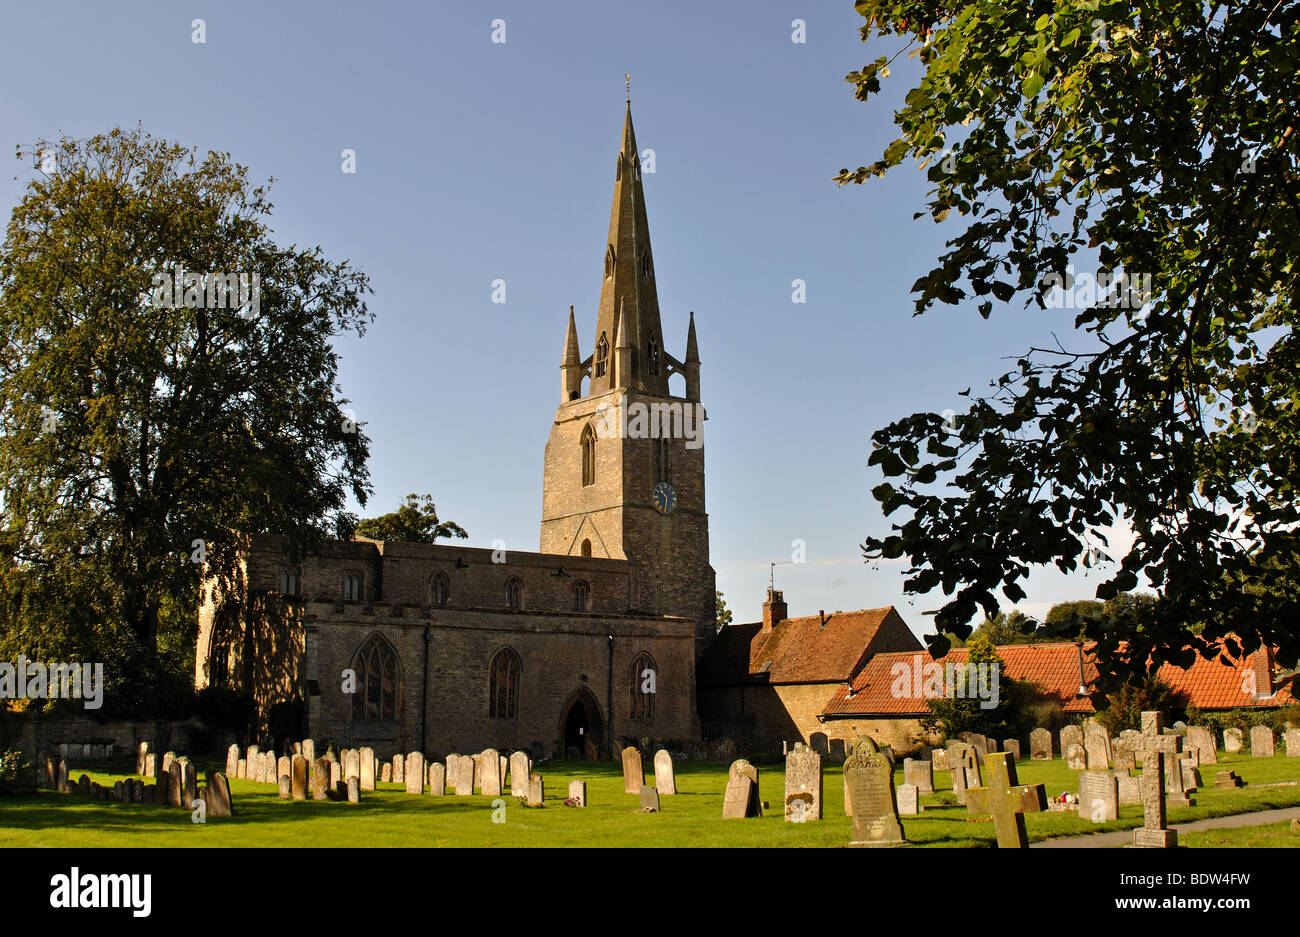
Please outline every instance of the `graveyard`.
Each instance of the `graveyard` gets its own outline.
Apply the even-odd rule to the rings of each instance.
[[[392,770],[378,772],[372,789],[313,800],[304,775],[302,799],[281,796],[292,780],[232,776],[227,782],[234,815],[195,819],[192,811],[173,804],[114,802],[109,794],[116,783],[135,774],[136,763],[121,757],[94,770],[69,769],[70,793],[50,790],[0,799],[0,846],[89,847],[644,847],[786,848],[847,846],[854,837],[853,820],[845,814],[844,766],[821,758],[820,820],[812,807],[795,823],[781,807],[789,798],[785,764],[779,756],[757,756],[743,768],[745,795],[731,805],[731,781],[739,770],[710,760],[676,760],[667,778],[647,761],[643,792],[630,793],[636,775],[611,762],[555,761],[530,766],[528,777],[539,789],[515,798],[502,772],[499,792],[456,795],[450,776],[442,793],[391,780]],[[918,792],[914,816],[906,806],[898,818],[907,847],[989,848],[998,844],[991,803],[997,797],[988,766],[1005,758],[1020,786],[1041,785],[1048,801],[1079,790],[1081,773],[1065,758],[1015,760],[1012,754],[986,755],[983,781],[989,788],[954,790],[953,779],[960,772],[923,766],[934,792]],[[1187,806],[1167,805],[1168,825],[1300,805],[1300,762],[1279,749],[1273,757],[1256,757],[1246,747],[1236,753],[1220,752]],[[1029,843],[1140,829],[1145,823],[1142,803],[1119,803],[1117,819],[1093,822],[1086,810],[1049,809],[1021,814]],[[1295,845],[1300,836],[1283,823],[1188,834],[1177,845],[1193,848]],[[901,793],[920,765],[899,759],[890,774],[894,791]],[[225,766],[220,760],[197,758],[185,776],[215,778]],[[585,782],[585,806],[565,806],[572,782]],[[1216,788],[1213,777],[1231,771],[1241,782],[1241,787]],[[79,795],[78,784],[100,786],[103,800]],[[658,811],[642,810],[652,789]],[[443,766],[435,764],[430,774],[443,781]],[[888,759],[873,755],[888,771]],[[748,777],[758,778],[755,795]],[[529,798],[545,806],[525,806]],[[956,802],[965,795],[971,807]]]

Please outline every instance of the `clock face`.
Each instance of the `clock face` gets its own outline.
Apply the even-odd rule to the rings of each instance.
[[[676,506],[677,496],[671,484],[665,481],[661,481],[656,484],[652,490],[652,501],[655,508],[659,513],[665,516],[672,514]]]

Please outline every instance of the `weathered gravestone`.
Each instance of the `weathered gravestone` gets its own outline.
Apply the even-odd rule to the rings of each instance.
[[[383,762],[380,771],[381,771],[380,778],[381,783],[391,783],[391,764],[387,762]]]
[[[292,759],[286,755],[282,755],[277,759],[276,774],[277,782],[280,778],[291,777],[292,773]]]
[[[640,808],[642,812],[659,812],[660,808],[660,802],[657,789],[653,786],[643,786],[640,791]]]
[[[1239,788],[1243,786],[1242,778],[1237,777],[1234,770],[1216,772],[1215,789],[1230,789]]]
[[[745,759],[738,759],[731,764],[729,771],[729,777],[724,796],[723,819],[736,818],[761,817],[758,770]]]
[[[587,787],[585,781],[577,780],[569,782],[569,800],[579,807],[585,807],[587,804]]]
[[[191,810],[193,804],[197,797],[197,778],[195,765],[186,757],[177,758],[176,765],[179,769],[182,787],[182,805]]]
[[[227,780],[225,775],[220,772],[208,772],[207,776],[206,801],[206,808],[208,816],[215,817],[229,817],[233,815],[233,809]]]
[[[291,798],[296,801],[306,800],[308,783],[308,761],[304,755],[295,755],[291,762]]]
[[[406,793],[418,795],[423,793],[426,771],[424,757],[421,752],[412,752],[407,754],[404,760],[404,781]]]
[[[904,783],[914,785],[920,793],[933,793],[933,771],[931,762],[915,760],[910,758],[905,758],[903,763],[904,773]]]
[[[1161,752],[1165,757],[1164,763],[1166,802],[1168,806],[1186,807],[1195,805],[1195,801],[1187,796],[1185,785],[1185,778],[1182,768],[1182,762],[1186,759],[1180,754],[1169,754]]]
[[[853,754],[843,763],[853,814],[851,846],[901,845],[904,841],[903,831],[898,812],[893,780],[893,769],[888,760],[868,738],[855,744]]]
[[[158,762],[156,753],[150,753],[146,756],[145,765],[145,776],[149,778],[156,778],[158,773]]]
[[[359,751],[355,749],[347,749],[342,754],[342,773],[345,780],[354,776],[358,778],[358,784],[360,784],[361,773],[360,762],[361,760]]]
[[[1127,770],[1117,775],[1118,795],[1120,805],[1142,804],[1141,783],[1141,777],[1130,776]]]
[[[530,807],[543,806],[545,802],[544,793],[544,783],[542,775],[533,772],[529,779],[529,788],[527,802]]]
[[[183,778],[180,766],[173,762],[166,774],[168,783],[166,801],[169,806],[181,806],[183,802]]]
[[[1177,846],[1177,831],[1166,828],[1166,812],[1164,782],[1166,753],[1159,751],[1149,751],[1145,757],[1141,788],[1144,811],[1144,826],[1134,831],[1134,848],[1171,848]]]
[[[257,776],[257,771],[259,763],[260,747],[256,745],[250,745],[246,751],[245,757],[247,769],[246,772],[246,778],[254,781],[259,780]]]
[[[1083,733],[1081,728],[1076,725],[1067,725],[1059,732],[1059,749],[1063,757],[1071,745],[1077,745],[1083,749]]]
[[[1105,730],[1098,726],[1090,726],[1084,735],[1084,746],[1088,770],[1101,771],[1109,771],[1111,767],[1111,747],[1109,738]]]
[[[300,752],[296,747],[294,751],[302,754],[307,761],[309,765],[313,764],[316,756],[315,749],[315,744],[313,739],[304,739],[301,743],[301,747]]]
[[[1273,730],[1267,726],[1256,726],[1251,729],[1250,737],[1251,741],[1251,757],[1275,757],[1275,741]]]
[[[502,774],[500,754],[496,749],[489,748],[480,753],[479,760],[480,768],[481,791],[484,796],[497,797],[502,794]]]
[[[660,749],[654,756],[655,788],[658,796],[676,795],[675,780],[675,770],[671,755],[665,749]]]
[[[376,762],[373,748],[363,747],[358,751],[359,773],[359,782],[362,791],[374,791],[376,783]]]
[[[459,796],[473,796],[474,767],[472,757],[467,755],[452,754],[447,756],[447,769],[449,776],[449,784],[452,788],[454,793]]]
[[[292,787],[292,780],[290,775],[281,775],[278,779],[278,787],[279,785],[278,795],[279,799],[286,800],[291,799]]]
[[[509,772],[512,797],[527,797],[528,779],[531,773],[531,764],[528,752],[519,749],[509,756]]]
[[[152,744],[148,741],[140,741],[137,747],[136,770],[136,775],[140,776],[144,774],[145,760],[146,756],[152,751]]]
[[[1086,751],[1081,745],[1072,743],[1065,751],[1065,758],[1069,769],[1074,770],[1086,770],[1088,766]]]
[[[1288,728],[1284,734],[1285,749],[1287,757],[1300,757],[1300,729]]]
[[[786,821],[803,822],[823,819],[823,792],[822,761],[819,753],[802,743],[796,743],[786,756],[784,784],[784,816]]]
[[[1187,740],[1188,744],[1197,748],[1199,763],[1217,763],[1217,755],[1213,730],[1204,726],[1189,726],[1187,730]]]
[[[919,815],[919,799],[917,786],[913,784],[904,783],[898,786],[896,792],[898,812],[900,816]]]
[[[353,775],[346,778],[346,798],[349,803],[360,803],[360,780],[358,776]]]
[[[1243,746],[1243,734],[1240,729],[1235,728],[1228,728],[1224,730],[1224,750],[1228,753],[1232,754],[1239,753]]]
[[[1119,781],[1111,771],[1085,770],[1079,773],[1079,782],[1078,793],[1080,805],[1080,815],[1089,817],[1094,824],[1118,819],[1119,795]]]
[[[965,792],[969,816],[992,815],[999,848],[1028,848],[1028,840],[1023,816],[1025,812],[1040,812],[1048,808],[1043,784],[1019,786],[1015,765],[1005,753],[995,753],[985,757],[985,766],[988,776],[988,787],[972,787]]]
[[[312,765],[311,782],[311,795],[313,800],[320,801],[328,800],[331,783],[331,763],[326,757],[318,757]]]
[[[640,753],[638,749],[632,746],[628,746],[622,750],[622,765],[625,788],[625,793],[632,794],[638,794],[645,781],[644,772]]]
[[[236,770],[236,777],[239,779],[248,779],[247,760],[242,758],[237,761]]]
[[[428,767],[428,776],[429,792],[430,796],[435,796],[440,797],[445,795],[446,787],[446,782],[445,767],[442,763],[434,762]]]
[[[1003,751],[1012,755],[1014,760],[1018,762],[1021,760],[1021,745],[1019,739],[1004,739],[1002,745]]]
[[[935,748],[931,754],[931,760],[932,770],[937,771],[945,771],[950,769],[947,750],[944,748]]]

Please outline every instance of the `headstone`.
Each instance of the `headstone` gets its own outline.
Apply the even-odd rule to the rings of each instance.
[[[278,797],[282,800],[287,800],[291,798],[292,794],[292,780],[291,776],[281,774],[278,779]]]
[[[587,787],[585,781],[577,780],[569,782],[569,800],[575,802],[578,807],[585,807],[587,804]]]
[[[346,798],[349,803],[360,803],[360,780],[358,776],[353,775],[346,778]]]
[[[1216,772],[1215,788],[1219,789],[1233,789],[1242,787],[1244,782],[1236,775],[1234,770]]]
[[[1300,729],[1288,728],[1284,733],[1285,748],[1287,757],[1300,757]]]
[[[810,740],[809,745],[813,750],[824,757],[829,757],[829,740],[827,734],[820,732],[815,732],[810,735]]]
[[[162,769],[170,773],[172,765],[176,759],[176,755],[172,750],[163,754]]]
[[[155,753],[150,753],[146,756],[145,763],[145,776],[149,778],[156,778],[159,770],[157,756]]]
[[[196,769],[186,756],[177,759],[176,764],[180,770],[183,804],[189,810],[197,796],[197,784]]]
[[[1224,750],[1231,755],[1240,752],[1243,746],[1243,734],[1240,729],[1233,727],[1224,730]]]
[[[1198,761],[1203,764],[1217,763],[1217,755],[1213,730],[1204,726],[1189,726],[1187,730],[1187,738],[1188,744],[1198,749]]]
[[[1251,744],[1251,757],[1275,757],[1275,740],[1273,731],[1270,727],[1261,725],[1253,727],[1250,734]]]
[[[1130,776],[1126,770],[1122,776],[1117,777],[1119,805],[1142,804],[1141,783],[1141,777]]]
[[[932,769],[935,771],[945,771],[950,769],[948,754],[946,748],[938,748],[933,750],[931,759]]]
[[[641,756],[639,750],[631,745],[622,750],[622,764],[625,787],[625,793],[632,794],[637,794],[644,785],[644,773]]]
[[[358,750],[354,749],[345,749],[341,756],[342,772],[345,780],[350,777],[356,776],[359,784],[361,775],[360,764],[360,755]]]
[[[1119,795],[1119,781],[1111,771],[1085,770],[1079,773],[1079,788],[1080,816],[1087,816],[1092,822],[1097,823],[1118,819]]]
[[[1021,760],[1021,748],[1020,741],[1016,739],[1005,739],[1002,744],[1003,750],[1012,755],[1014,760],[1018,762]]]
[[[919,805],[918,790],[916,785],[905,783],[898,786],[896,790],[898,812],[900,816],[919,815]]]
[[[795,822],[823,819],[823,781],[821,756],[814,750],[800,742],[795,744],[785,758],[784,791],[785,795],[784,814],[786,821]]]
[[[527,802],[530,807],[543,806],[545,802],[544,793],[544,783],[542,775],[533,772],[529,779],[529,789]]]
[[[418,795],[423,793],[424,784],[427,776],[423,754],[419,752],[412,752],[407,754],[404,760],[404,780],[406,793]]]
[[[358,752],[359,772],[359,782],[362,791],[374,791],[376,783],[375,767],[376,763],[373,749],[369,747],[362,747]]]
[[[311,795],[313,800],[323,801],[328,799],[331,786],[331,763],[326,757],[319,757],[313,762],[311,780]]]
[[[428,767],[428,776],[429,792],[430,796],[440,797],[445,795],[446,789],[446,782],[445,767],[442,763],[434,762]]]
[[[288,755],[284,755],[277,758],[276,775],[277,782],[281,778],[292,776],[292,760]]]
[[[758,770],[746,760],[738,759],[730,765],[728,782],[724,794],[723,819],[761,817]]]
[[[302,755],[295,755],[291,762],[291,798],[296,801],[306,800],[308,781],[308,763],[306,757]]]
[[[1044,811],[1048,808],[1043,784],[1019,786],[1015,766],[1006,753],[995,753],[985,757],[985,766],[989,775],[987,787],[971,788],[966,791],[968,815],[992,815],[999,848],[1028,848],[1028,842],[1023,813]]]
[[[1144,826],[1134,831],[1134,848],[1171,848],[1177,846],[1177,831],[1166,828],[1166,812],[1164,783],[1166,753],[1159,751],[1150,751],[1145,755],[1141,789],[1144,812]],[[1144,729],[1146,716],[1144,712]]]
[[[182,806],[184,793],[184,782],[182,768],[173,761],[167,774],[168,783],[167,794],[167,805],[172,806]]]
[[[391,771],[392,767],[390,763],[386,762],[383,762],[381,768],[381,774],[380,779],[381,783],[391,783]]]
[[[892,767],[872,741],[866,740],[855,745],[853,754],[845,761],[844,767],[853,813],[851,845],[901,845],[904,841],[902,826],[900,822],[894,788]]]
[[[1085,733],[1084,745],[1088,770],[1099,771],[1109,771],[1111,767],[1110,748],[1110,740],[1104,729],[1097,726],[1090,726]]]
[[[336,790],[342,781],[342,773],[340,763],[332,757],[327,756],[326,760],[329,767],[329,787]],[[423,778],[421,777],[421,785]],[[331,751],[330,755],[334,754]]]
[[[456,795],[463,796],[473,796],[474,766],[472,757],[467,755],[451,754],[447,759],[448,783]]]
[[[1189,759],[1183,758],[1180,763],[1182,769],[1184,789],[1189,793],[1193,793],[1202,786],[1202,780],[1197,767]]]
[[[228,783],[225,775],[220,772],[208,772],[207,777],[207,786],[206,807],[208,816],[219,817],[227,817],[232,816],[233,812]]]
[[[1067,725],[1059,732],[1059,749],[1063,756],[1069,749],[1070,745],[1078,745],[1083,748],[1083,733],[1081,728],[1076,725]]]
[[[1126,772],[1136,767],[1136,759],[1135,754],[1132,748],[1125,744],[1121,740],[1120,744],[1112,747],[1114,756],[1112,764],[1112,769],[1121,770]]]
[[[904,783],[914,785],[920,793],[933,793],[933,771],[931,762],[915,760],[908,758],[903,762],[904,774]]]
[[[259,763],[260,747],[256,745],[251,745],[246,749],[245,758],[247,766],[246,778],[249,780],[259,780],[257,774],[257,770]]]
[[[498,750],[489,748],[483,751],[479,757],[481,780],[481,791],[484,796],[497,797],[502,794],[502,781],[500,759]]]
[[[828,740],[828,758],[833,761],[841,764],[847,757],[846,744],[845,740],[841,738],[833,738]]]
[[[310,765],[314,763],[316,757],[314,740],[309,738],[301,741],[301,753]]]
[[[655,753],[654,762],[656,796],[676,795],[674,763],[668,751],[661,749]]]
[[[531,766],[529,754],[523,750],[517,750],[509,756],[509,772],[511,787],[511,796],[516,797],[527,797],[528,779],[531,773]]]
[[[642,812],[659,812],[660,808],[660,802],[657,789],[653,786],[643,786],[640,791],[640,808]]]
[[[1088,763],[1085,749],[1079,744],[1071,743],[1065,751],[1065,756],[1068,768],[1075,771],[1087,769]]]
[[[247,779],[248,774],[247,769],[247,760],[241,757],[237,762],[236,767],[236,778],[241,779]]]
[[[399,753],[394,756],[392,762],[392,779],[394,783],[405,784],[405,760],[404,755]]]

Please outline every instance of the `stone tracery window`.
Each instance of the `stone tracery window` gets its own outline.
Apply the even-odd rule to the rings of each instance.
[[[595,449],[596,445],[596,434],[592,426],[588,424],[583,431],[581,439],[582,485],[587,486],[594,484],[596,467]]]
[[[579,612],[585,612],[589,610],[589,604],[590,592],[588,584],[582,581],[578,581],[573,588],[573,610]]]
[[[521,581],[516,577],[511,577],[505,582],[506,603],[508,608],[518,611],[522,609],[523,605],[523,587]]]
[[[594,377],[603,377],[607,372],[608,352],[609,348],[606,333],[602,332],[597,343],[594,367]]]
[[[489,714],[491,718],[516,718],[518,713],[518,697],[520,662],[518,655],[508,647],[499,650],[490,661]]]
[[[430,606],[441,607],[446,605],[449,597],[449,584],[446,576],[439,571],[431,578],[430,585]]]
[[[398,654],[389,642],[378,634],[373,634],[353,656],[351,668],[356,675],[356,691],[352,696],[352,721],[390,721],[396,719],[400,708],[401,696],[401,682]]]
[[[653,719],[654,715],[658,673],[656,664],[651,656],[645,652],[641,652],[634,658],[629,672],[631,705],[630,710],[632,720],[646,720]]]

